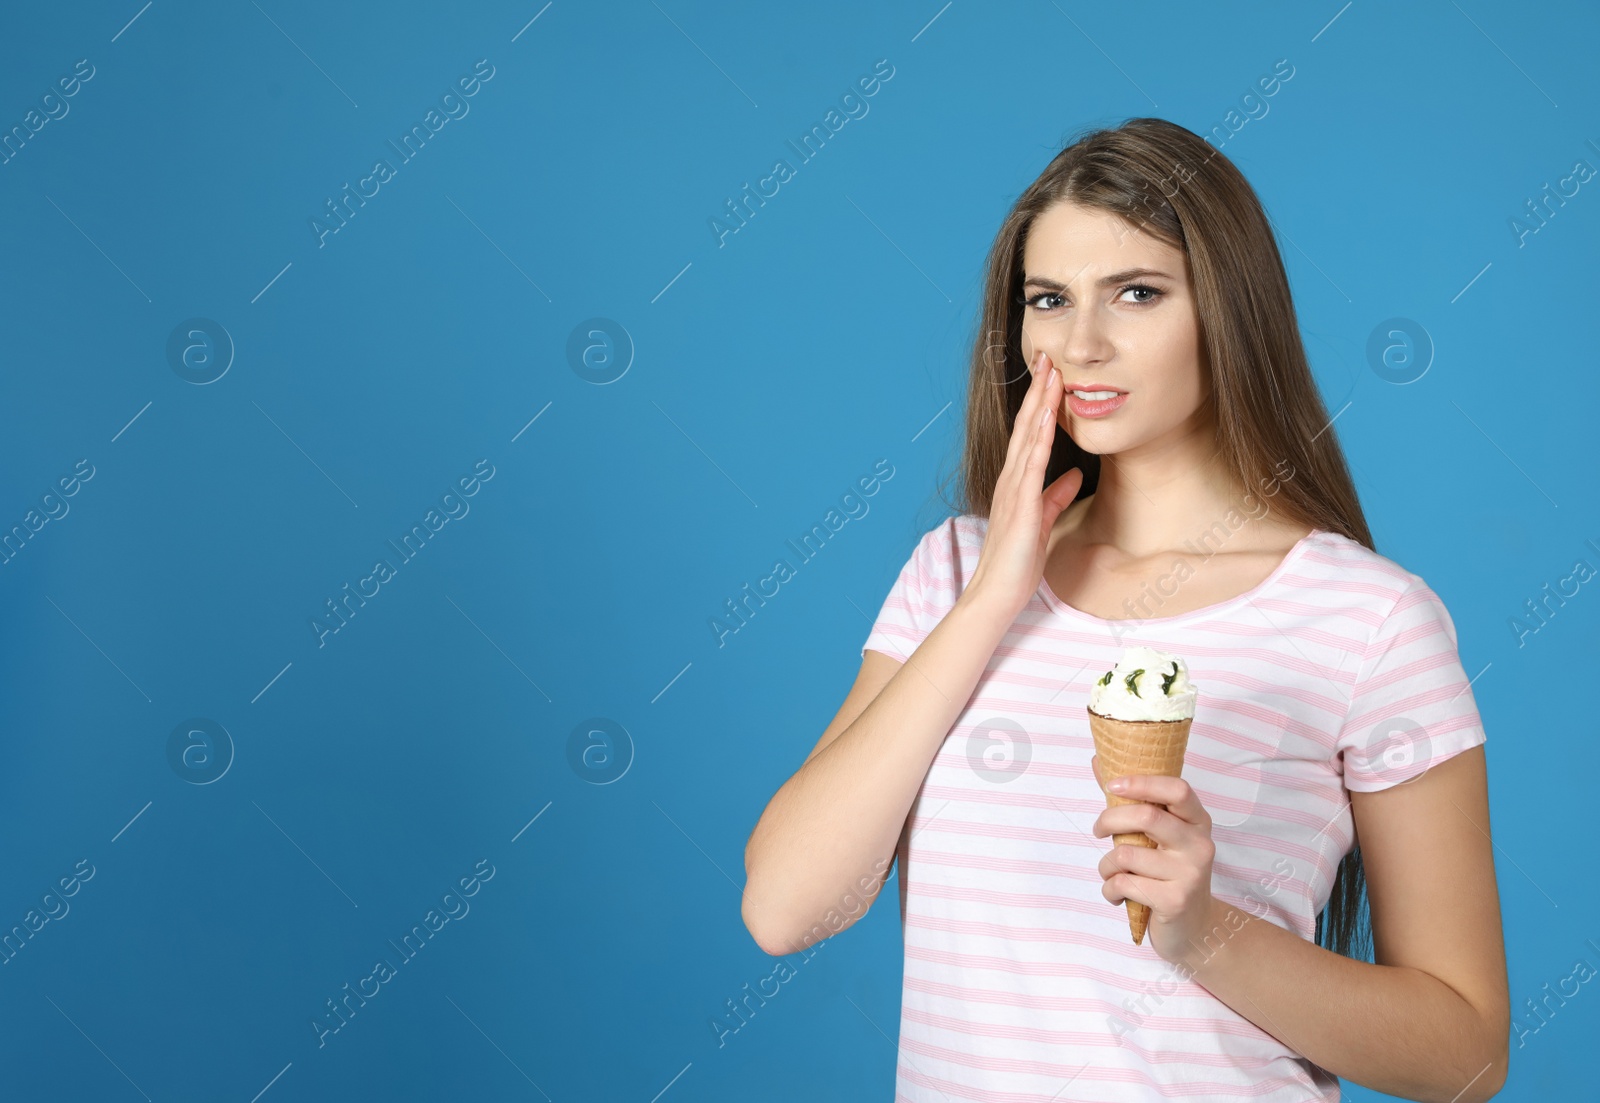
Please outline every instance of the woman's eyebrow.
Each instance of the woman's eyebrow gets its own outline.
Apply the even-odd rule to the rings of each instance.
[[[1174,278],[1169,274],[1159,270],[1142,267],[1136,267],[1109,274],[1097,280],[1098,286],[1103,288],[1137,278],[1146,277]],[[1024,281],[1023,287],[1035,286],[1048,291],[1057,292],[1066,290],[1066,284],[1044,277],[1036,276],[1029,276]]]

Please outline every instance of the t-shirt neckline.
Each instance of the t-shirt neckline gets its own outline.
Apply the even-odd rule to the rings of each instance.
[[[1312,544],[1328,534],[1328,530],[1313,528],[1290,548],[1270,573],[1260,582],[1249,590],[1203,607],[1182,613],[1156,617],[1101,618],[1070,605],[1057,596],[1042,576],[1036,592],[1052,613],[1105,628],[1121,625],[1133,627],[1177,624],[1193,619],[1213,616],[1234,606],[1252,601],[1271,587],[1302,557]]]

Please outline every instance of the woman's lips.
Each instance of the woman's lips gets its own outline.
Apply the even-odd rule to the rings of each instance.
[[[1084,418],[1096,418],[1108,415],[1121,406],[1129,396],[1125,393],[1118,392],[1107,398],[1082,398],[1072,390],[1067,390],[1065,400],[1068,408],[1074,416]],[[1094,389],[1084,389],[1082,393],[1101,395],[1108,394],[1110,390]]]

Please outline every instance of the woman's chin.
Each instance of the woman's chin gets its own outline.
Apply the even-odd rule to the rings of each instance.
[[[1128,447],[1128,433],[1095,421],[1068,417],[1063,429],[1083,452],[1095,455],[1111,455]]]

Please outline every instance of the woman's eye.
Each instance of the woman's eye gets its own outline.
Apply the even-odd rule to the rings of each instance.
[[[1030,298],[1025,296],[1019,300],[1026,306],[1040,312],[1049,312],[1063,305],[1063,299],[1060,294],[1047,292],[1038,294]],[[1160,289],[1146,285],[1137,284],[1124,287],[1118,297],[1125,296],[1131,293],[1142,296],[1127,301],[1132,305],[1147,305],[1154,302],[1165,293]]]

